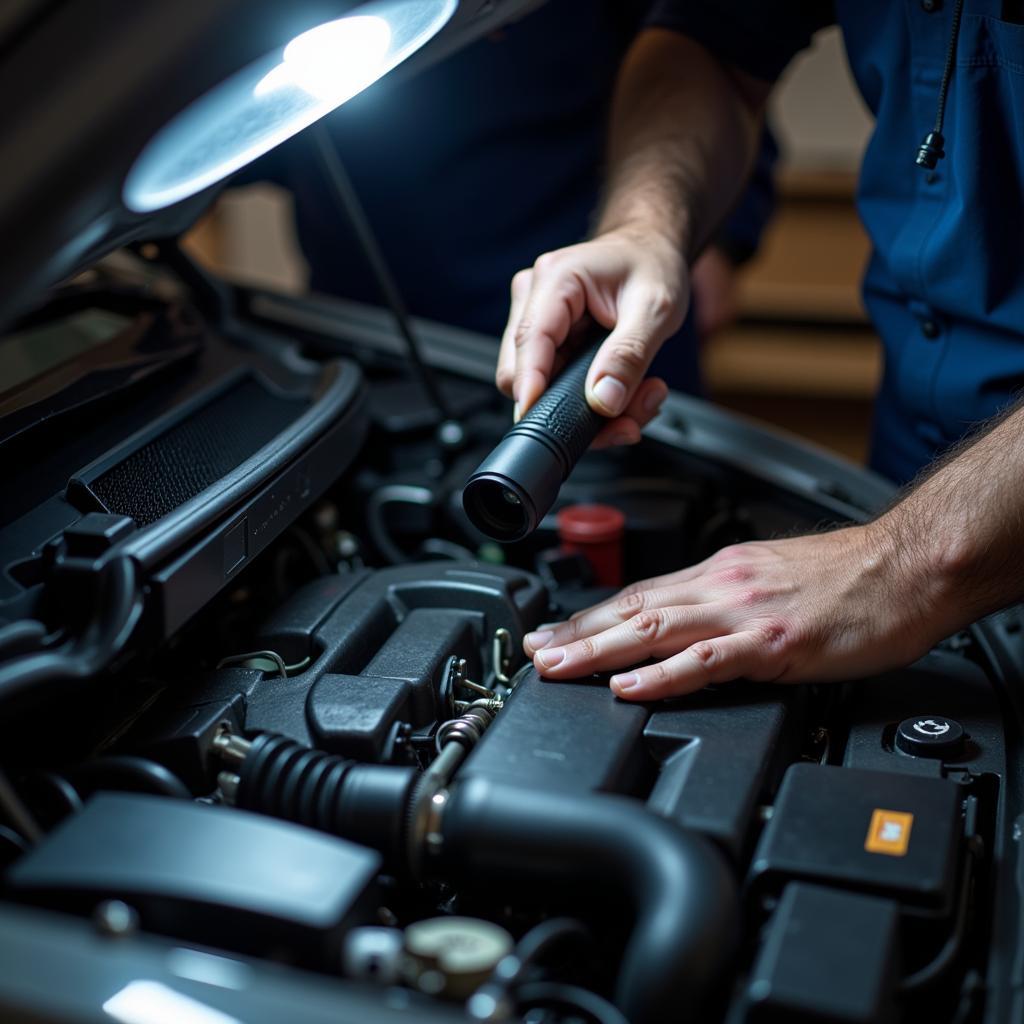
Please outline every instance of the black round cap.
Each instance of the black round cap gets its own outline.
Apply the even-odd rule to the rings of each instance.
[[[897,727],[895,743],[897,748],[904,753],[912,756],[942,759],[958,756],[963,750],[965,737],[964,728],[955,720],[941,715],[923,715],[903,720]]]

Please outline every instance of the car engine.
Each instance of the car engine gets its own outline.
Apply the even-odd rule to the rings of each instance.
[[[164,251],[100,273],[16,328],[71,330],[74,317],[99,309],[149,339],[132,350],[161,368],[4,438],[11,496],[0,537],[6,570],[2,597],[0,998],[3,1020],[238,1021],[675,1021],[998,1021],[1020,1012],[1018,703],[1021,619],[1012,611],[953,637],[908,670],[851,684],[790,687],[736,683],[648,706],[615,700],[603,678],[544,681],[521,653],[524,633],[612,596],[621,585],[696,562],[726,545],[865,517],[886,500],[885,487],[866,474],[678,395],[635,449],[586,455],[534,535],[501,547],[473,531],[458,502],[463,484],[510,422],[490,383],[494,344],[421,324],[427,360],[447,399],[448,420],[431,407],[382,311],[326,300],[221,292]],[[617,510],[624,525],[610,569],[559,537],[557,511],[596,504]],[[300,455],[277,444],[283,431],[333,395],[336,401]]]

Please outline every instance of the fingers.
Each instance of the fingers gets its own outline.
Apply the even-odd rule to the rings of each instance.
[[[517,313],[515,324],[510,320],[506,333],[511,335],[514,347],[514,370],[512,389],[517,405],[517,413],[520,417],[535,403],[550,383],[557,349],[567,338],[573,326],[587,311],[587,298],[582,280],[567,267],[561,270],[555,254],[538,259],[529,281],[529,292]]]
[[[602,428],[591,445],[591,450],[600,450],[614,447],[634,445],[641,440],[641,428],[632,417],[622,416],[610,422]]]
[[[513,282],[509,321],[504,334],[497,375],[500,387],[516,399],[518,416],[532,407],[551,381],[557,352],[585,314],[612,331],[595,358],[586,381],[587,400],[593,409],[611,420],[619,420],[604,436],[604,443],[631,442],[654,414],[664,395],[658,386],[641,389],[642,380],[658,347],[682,323],[688,296],[685,267],[675,247],[657,247],[629,232],[610,232],[599,238],[540,256],[531,270],[519,272]]]
[[[515,333],[529,296],[532,280],[532,269],[526,269],[518,272],[512,279],[510,291],[510,311],[508,321],[502,338],[496,372],[496,384],[500,391],[510,398],[514,398],[513,389],[516,361]]]
[[[626,288],[621,298],[616,326],[596,355],[587,377],[586,392],[588,402],[595,411],[607,417],[620,417],[630,406],[658,349],[669,332],[667,328],[670,321],[674,322],[674,306],[668,294],[651,288]]]
[[[583,616],[589,611],[617,602],[639,592],[664,588],[677,584],[686,583],[701,576],[707,569],[709,559],[691,566],[665,574],[631,584],[609,599],[598,604],[589,609],[574,613],[568,621],[573,621]],[[550,624],[542,628],[552,628]]]
[[[659,663],[613,676],[609,683],[614,694],[629,701],[648,701],[691,693],[713,683],[723,683],[756,673],[759,679],[765,680],[765,640],[756,630],[700,640],[679,653]],[[771,677],[777,678],[781,671]]]
[[[686,588],[672,586],[664,588],[636,589],[621,593],[614,599],[580,613],[567,622],[549,625],[526,635],[524,645],[526,652],[532,656],[541,649],[559,647],[587,638],[625,623],[642,612],[674,606],[684,606],[697,603],[699,597],[696,591],[687,592]]]
[[[609,629],[562,646],[545,646],[535,654],[535,665],[540,673],[553,679],[576,678],[597,672],[616,669],[675,651],[722,629],[722,624],[716,620],[718,610],[712,605],[678,606],[674,605],[642,612]]]
[[[655,417],[668,394],[668,386],[659,378],[649,378],[641,383],[624,414],[603,427],[591,447],[596,450],[612,446],[635,444],[640,440],[642,428]]]

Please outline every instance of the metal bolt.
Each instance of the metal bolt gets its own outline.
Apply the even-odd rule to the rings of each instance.
[[[438,438],[441,444],[447,448],[456,448],[462,445],[466,436],[462,426],[458,422],[449,420],[441,424],[438,433]]]
[[[503,684],[508,684],[510,680],[508,674],[511,664],[512,637],[510,631],[503,627],[499,627],[494,634],[492,648],[493,671],[496,679]]]
[[[237,797],[237,793],[240,783],[240,777],[232,772],[219,772],[217,779],[218,787],[222,795],[225,802],[232,805],[236,803]]]
[[[111,937],[121,937],[132,934],[138,929],[139,921],[138,915],[134,908],[119,900],[105,900],[94,909],[93,921],[96,928],[101,934]]]
[[[212,751],[226,762],[233,765],[242,765],[252,746],[251,742],[235,734],[225,730],[217,734],[213,739],[211,745]]]

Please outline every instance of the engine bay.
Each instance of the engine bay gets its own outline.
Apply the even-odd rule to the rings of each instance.
[[[458,338],[432,361],[455,418],[440,424],[391,338],[375,344],[372,318],[347,330],[340,303],[329,331],[313,303],[275,320],[272,297],[243,296],[229,319],[202,306],[183,318],[149,291],[141,305],[179,340],[140,358],[158,361],[140,405],[137,379],[8,439],[5,460],[17,498],[0,532],[4,561],[3,721],[0,936],[4,1019],[83,1019],[95,998],[109,1020],[478,1021],[990,1021],[1011,1019],[1019,992],[1017,676],[1020,620],[1013,612],[949,639],[908,670],[852,684],[790,687],[735,683],[647,706],[614,699],[602,677],[560,683],[542,679],[521,652],[524,633],[612,596],[619,586],[691,564],[732,543],[804,531],[871,513],[874,492],[821,487],[817,498],[771,465],[800,453],[751,426],[745,463],[706,456],[694,442],[698,406],[677,401],[638,447],[588,455],[562,489],[557,507],[608,505],[625,517],[617,579],[603,582],[586,556],[563,548],[553,514],[528,539],[500,547],[472,531],[458,500],[464,481],[509,425],[488,380],[491,350],[461,360]],[[109,659],[81,660],[118,594],[89,570],[125,544],[145,581],[131,639]],[[250,382],[228,409],[273,408],[242,440],[202,413],[228,380]],[[332,394],[338,404],[300,457],[274,440]],[[33,642],[42,656],[73,633],[80,672],[49,677],[22,656]],[[244,500],[220,480],[278,460]],[[196,480],[168,498],[160,481],[187,464]],[[201,462],[192,435],[221,454],[235,444],[231,465]],[[46,637],[16,633],[25,617],[44,624]],[[181,331],[206,338],[185,351]],[[168,522],[186,530],[170,547]],[[142,293],[119,291],[122,310]]]

